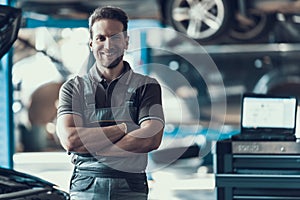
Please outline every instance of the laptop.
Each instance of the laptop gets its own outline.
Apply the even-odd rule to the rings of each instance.
[[[296,141],[296,136],[295,134],[296,130],[297,102],[297,98],[293,96],[274,96],[262,94],[245,94],[242,96],[241,119],[241,133],[232,137],[232,140],[262,141]]]

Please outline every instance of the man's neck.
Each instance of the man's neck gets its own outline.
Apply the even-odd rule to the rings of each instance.
[[[110,82],[116,78],[123,72],[124,66],[123,61],[121,61],[116,67],[112,68],[102,67],[100,64],[100,68],[98,64],[97,66],[98,70],[99,70],[101,75],[102,75],[104,79],[105,78],[107,82]]]

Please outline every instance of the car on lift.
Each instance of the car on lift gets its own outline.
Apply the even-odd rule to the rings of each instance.
[[[132,18],[159,18],[164,25],[171,26],[176,30],[184,33],[201,43],[226,43],[247,42],[268,41],[269,32],[274,28],[274,24],[277,20],[277,15],[281,14],[280,20],[289,19],[299,16],[300,6],[300,0],[151,0],[147,1],[131,0],[119,0],[115,1],[101,0],[86,1],[80,0],[20,0],[15,0],[16,6],[21,8],[26,12],[32,12],[38,14],[50,15],[54,17],[82,18],[86,18],[95,7],[103,5],[114,5],[119,6],[127,11]],[[42,17],[37,15],[27,15],[25,17]]]
[[[17,200],[26,199],[52,200],[69,200],[70,198],[68,193],[64,191],[59,189],[53,184],[40,178],[21,172],[10,169],[0,167],[0,199],[13,199]]]

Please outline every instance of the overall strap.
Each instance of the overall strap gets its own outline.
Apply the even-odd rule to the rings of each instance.
[[[127,90],[125,96],[125,100],[128,101],[135,101],[133,102],[137,103],[137,99],[136,90],[143,85],[143,81],[145,77],[142,76],[133,72],[134,71],[130,70],[128,79],[126,83],[127,87]],[[135,99],[132,99],[133,98]]]
[[[95,98],[97,85],[91,81],[88,74],[87,74],[82,77],[83,78],[84,90],[84,98],[85,110],[89,113],[84,113],[88,116],[95,116],[96,103]]]

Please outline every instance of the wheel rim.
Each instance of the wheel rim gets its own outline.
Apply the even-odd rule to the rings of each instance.
[[[186,33],[189,37],[197,39],[202,39],[211,37],[215,34],[220,30],[224,20],[225,12],[224,5],[222,0],[174,0],[172,7],[172,19],[175,26],[179,31]]]

